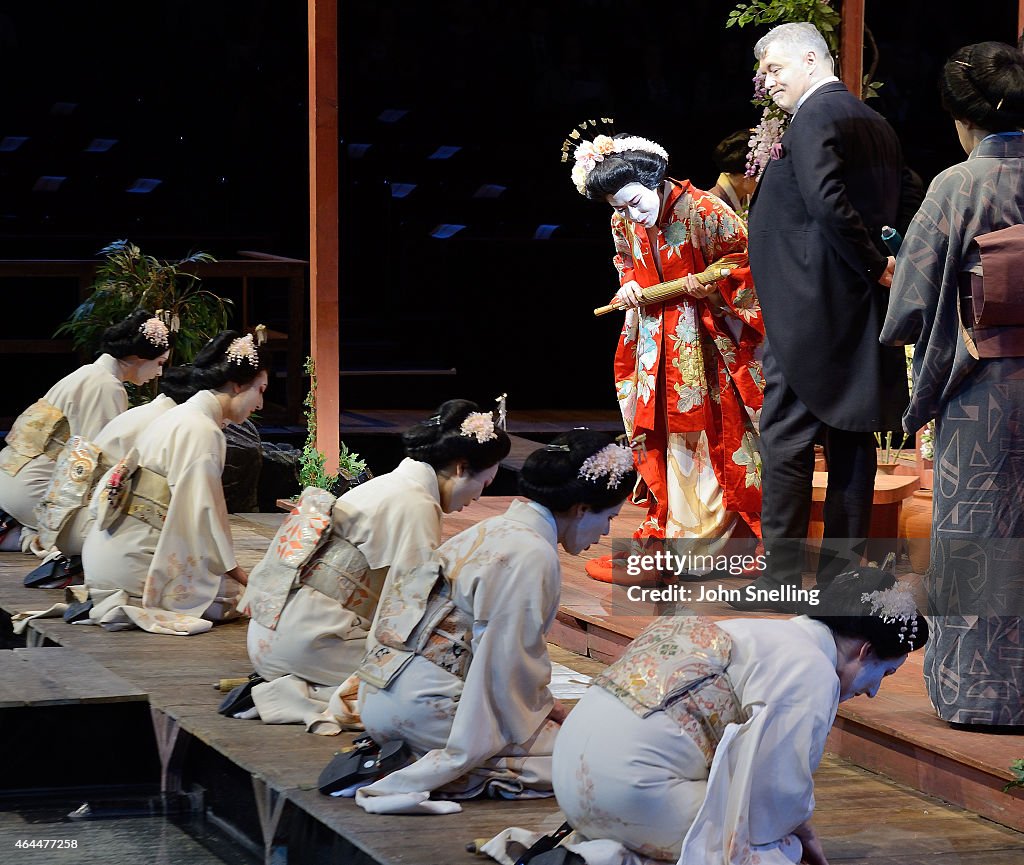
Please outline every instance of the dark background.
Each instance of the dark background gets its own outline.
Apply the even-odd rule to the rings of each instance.
[[[618,129],[658,140],[671,154],[671,173],[707,189],[716,181],[710,153],[718,139],[756,122],[760,113],[749,102],[756,30],[723,27],[732,1],[614,2],[607,0],[380,0],[358,3],[339,0],[342,362],[343,369],[458,369],[457,377],[344,377],[342,407],[428,407],[453,394],[483,400],[508,390],[514,407],[613,408],[610,362],[619,320],[590,315],[615,290],[606,208],[578,196],[560,159],[561,142],[576,122],[611,115]],[[305,2],[298,0],[153,0],[147,4],[0,1],[0,258],[85,258],[113,239],[127,237],[158,257],[177,258],[199,248],[226,259],[242,248],[308,258]],[[974,41],[1015,39],[1017,0],[987,0],[983,3],[868,0],[866,20],[878,43],[882,96],[871,103],[898,129],[909,164],[927,180],[962,157],[950,119],[939,108],[935,83],[942,61],[956,48]],[[0,338],[47,337],[74,306],[74,287],[4,280]],[[17,381],[6,389],[0,415],[16,414],[76,362],[62,356],[43,359],[5,358]],[[436,225],[465,225],[450,240],[432,237]],[[140,177],[161,182],[149,193],[128,191]],[[117,140],[105,152],[87,150],[96,139]],[[430,158],[442,146],[458,148],[448,159]],[[548,239],[534,239],[541,225],[555,226]],[[278,299],[263,318],[284,315]],[[49,191],[40,177],[65,178]]]

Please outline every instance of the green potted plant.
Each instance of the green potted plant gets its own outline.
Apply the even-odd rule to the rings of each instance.
[[[139,307],[158,312],[172,331],[169,365],[190,362],[206,342],[217,333],[227,328],[230,300],[202,288],[200,278],[188,270],[188,266],[216,261],[210,254],[197,252],[177,261],[162,261],[142,253],[139,247],[126,240],[117,240],[100,251],[105,260],[98,267],[91,293],[58,330],[57,335],[69,334],[76,349],[92,356],[98,349],[102,333],[109,325],[123,319]]]
[[[325,470],[326,457],[316,446],[317,415],[316,408],[316,383],[315,362],[308,356],[303,369],[310,378],[310,387],[304,402],[307,427],[307,436],[299,462],[300,469],[299,473],[300,489],[312,486],[327,490],[335,495],[340,495],[348,489],[373,477],[372,473],[368,468],[365,460],[342,443],[339,452],[339,470],[334,475]]]

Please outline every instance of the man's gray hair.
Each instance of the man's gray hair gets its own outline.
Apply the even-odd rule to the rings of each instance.
[[[757,60],[761,61],[771,46],[779,47],[788,54],[793,54],[814,51],[823,62],[827,59],[829,67],[833,62],[827,43],[815,26],[808,22],[782,24],[772,29],[755,44],[754,53]]]

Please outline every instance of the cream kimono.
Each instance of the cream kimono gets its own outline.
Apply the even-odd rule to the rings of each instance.
[[[98,451],[101,467],[98,474],[111,467],[123,458],[155,421],[176,405],[175,401],[162,393],[153,400],[119,414],[103,427],[92,441]],[[44,528],[51,522],[56,530],[58,521],[63,520],[51,543],[66,556],[80,555],[85,537],[93,525],[87,502],[65,514],[55,514],[61,500],[69,492],[73,482],[60,476],[61,459],[58,459],[58,470],[51,479],[46,495],[37,512],[44,546],[49,546]]]
[[[555,521],[549,510],[539,505],[515,500],[504,515],[488,519],[448,540],[437,551],[445,578],[435,585],[448,600],[449,611],[431,634],[430,628],[407,641],[418,646],[395,676],[393,659],[404,653],[389,650],[414,624],[430,590],[431,567],[417,568],[405,581],[399,574],[382,600],[366,660],[360,669],[360,710],[365,728],[378,742],[403,739],[419,760],[357,792],[357,802],[369,811],[387,811],[389,796],[401,805],[403,794],[436,792],[447,798],[469,798],[483,794],[509,798],[551,795],[550,756],[559,725],[547,718],[555,702],[548,688],[551,672],[545,636],[557,612],[561,583]]]
[[[155,633],[187,635],[210,630],[212,621],[232,614],[242,587],[224,574],[237,566],[221,481],[226,451],[222,427],[224,420],[218,399],[211,391],[201,391],[186,402],[170,410],[137,443],[140,466],[166,479],[170,498],[162,531],[128,513],[121,516],[106,530],[94,525],[85,541],[82,554],[87,587],[95,605],[89,617],[92,622],[113,629],[136,626]],[[91,509],[95,511],[98,496],[94,496]]]
[[[725,727],[717,743],[703,737],[686,712],[673,711],[673,702],[643,717],[627,701],[604,687],[592,687],[567,717],[553,756],[553,787],[566,818],[583,839],[606,839],[603,844],[585,843],[568,845],[593,865],[677,861],[682,865],[737,865],[754,862],[770,865],[800,861],[801,845],[791,833],[811,817],[814,809],[813,771],[818,767],[838,705],[840,686],[836,671],[837,651],[832,633],[825,625],[804,616],[789,620],[733,619],[716,623],[731,639],[731,653],[723,670],[741,711],[739,719]],[[629,650],[617,664],[631,665],[619,679],[631,688],[647,681],[668,655]],[[679,666],[708,654],[702,649],[679,657]]]
[[[366,649],[365,641],[387,572],[405,570],[429,557],[440,543],[442,514],[436,470],[427,463],[407,458],[391,473],[378,476],[340,496],[331,510],[331,535],[297,576],[300,583],[289,591],[283,607],[270,618],[259,614],[273,588],[263,584],[262,567],[254,568],[241,608],[251,614],[246,645],[255,670],[269,682],[253,688],[252,697],[262,720],[267,723],[304,723],[311,732],[331,734],[341,731],[338,722],[327,710],[331,694],[357,669]],[[304,582],[311,571],[319,570],[333,583],[321,587],[332,590],[334,597]],[[266,557],[279,555],[273,544]],[[337,573],[346,570],[347,579]]]
[[[63,414],[67,421],[70,436],[79,435],[91,441],[109,421],[129,408],[127,395],[120,378],[120,367],[116,358],[104,353],[95,362],[82,366],[52,386],[43,398],[45,402]],[[35,510],[43,500],[55,467],[54,457],[42,452],[18,468],[19,460],[13,446],[9,445],[0,452],[0,507],[23,525],[34,529],[37,524]]]

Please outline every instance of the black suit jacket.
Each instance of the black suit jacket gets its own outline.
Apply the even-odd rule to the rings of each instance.
[[[896,134],[883,118],[852,95],[841,82],[831,82],[814,91],[798,111],[782,137],[782,154],[768,164],[757,187],[749,217],[749,250],[752,273],[762,307],[768,342],[788,385],[817,417],[835,428],[859,431],[898,430],[907,399],[906,369],[902,349],[880,346],[878,339],[887,308],[888,290],[876,283],[887,261],[879,235],[883,225],[896,225],[901,204],[902,154]]]

